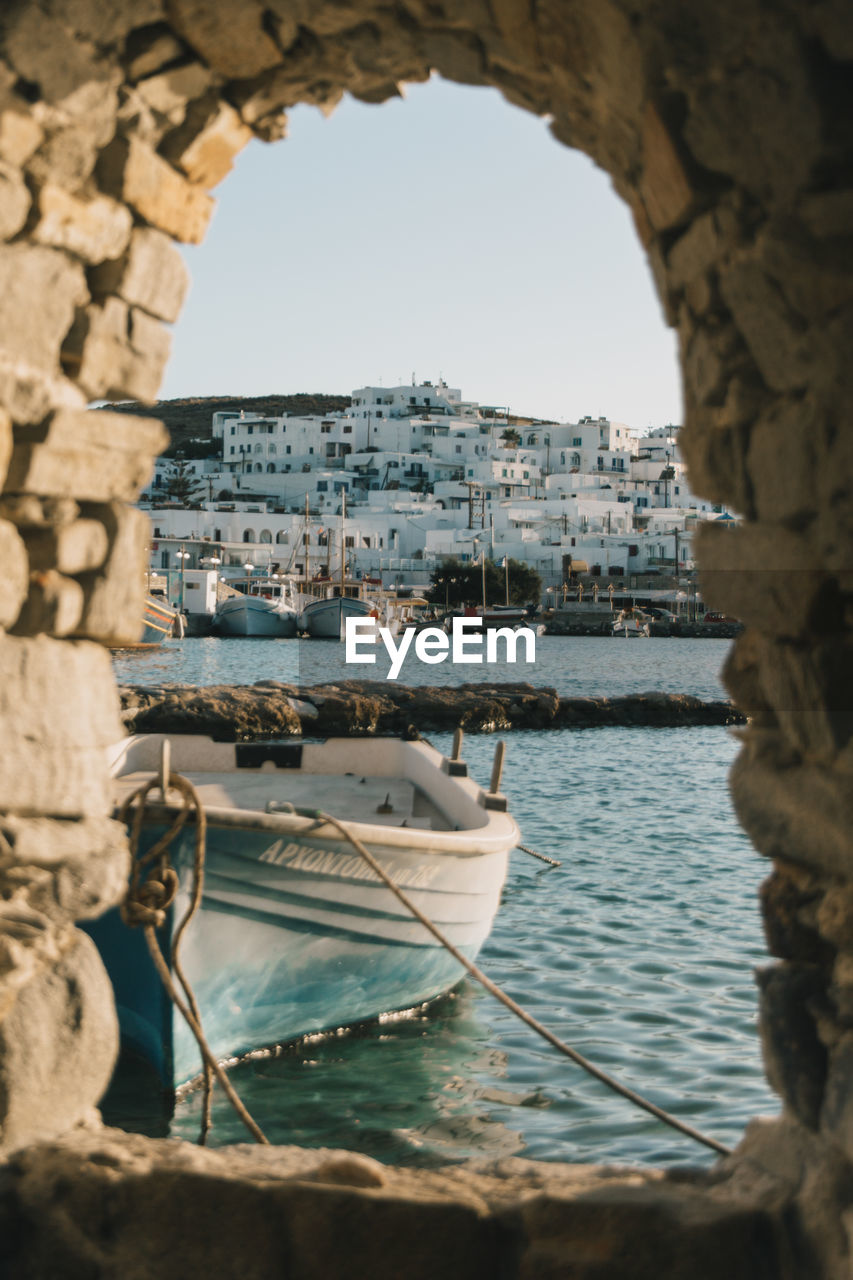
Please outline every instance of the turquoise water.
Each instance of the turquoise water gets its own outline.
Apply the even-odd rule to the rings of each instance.
[[[479,961],[488,975],[562,1038],[634,1089],[725,1144],[735,1144],[750,1116],[778,1110],[761,1071],[752,968],[766,960],[755,890],[768,871],[735,822],[725,780],[738,743],[725,728],[521,732],[509,735],[504,787],[527,844],[563,861],[551,869],[515,851],[500,913]],[[611,1094],[554,1051],[481,989],[467,980],[454,994],[419,1016],[325,1039],[243,1064],[231,1073],[242,1096],[273,1142],[348,1147],[394,1163],[423,1163],[512,1154],[544,1160],[677,1164],[710,1162],[713,1155]],[[717,674],[728,642],[656,639],[651,641],[547,637],[540,640],[533,683],[555,686],[563,693],[624,693],[652,689],[723,697]],[[126,682],[246,683],[269,678],[311,681],[350,677],[337,644],[191,639],[161,652],[117,657],[117,676]],[[488,778],[495,739],[468,736],[463,751],[475,777]],[[216,1102],[214,1143],[244,1141],[244,1132],[223,1102]],[[178,1106],[171,1132],[192,1139],[197,1133],[199,1101],[193,1096]],[[471,669],[428,667],[419,684],[470,678]],[[521,667],[483,677],[523,679]],[[448,738],[435,734],[435,745],[446,749]]]

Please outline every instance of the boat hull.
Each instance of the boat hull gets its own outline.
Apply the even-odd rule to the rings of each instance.
[[[255,596],[233,596],[219,603],[214,618],[214,628],[220,636],[243,637],[273,637],[286,638],[295,636],[297,628],[297,615],[294,609],[280,607],[275,601]]]
[[[145,601],[143,616],[143,625],[139,643],[146,645],[156,645],[161,643],[172,636],[177,610],[167,603],[148,596]]]
[[[216,1057],[224,1058],[419,1005],[452,988],[464,975],[463,967],[414,918],[344,840],[283,840],[265,832],[244,832],[208,827],[203,905],[182,942],[182,964],[201,1007],[205,1035]],[[113,979],[124,1044],[152,1063],[167,1086],[189,1080],[201,1070],[198,1048],[180,1016],[169,1011],[139,930],[123,939],[117,910],[89,926]],[[472,960],[490,931],[506,872],[507,849],[474,858],[452,858],[437,850],[389,851],[374,844],[371,849],[417,906]],[[176,857],[182,886],[162,941],[168,946],[170,928],[183,914],[188,903],[193,834],[182,838]],[[164,833],[157,825],[145,831],[143,849]]]
[[[370,602],[354,597],[341,596],[313,601],[303,609],[300,619],[300,628],[315,638],[341,639],[347,617],[364,617],[371,614],[373,607]]]
[[[222,1059],[417,1006],[453,988],[465,970],[389,888],[339,828],[317,817],[317,802],[347,818],[347,830],[362,841],[394,884],[470,959],[477,955],[493,924],[518,828],[507,812],[486,804],[487,794],[426,744],[392,739],[331,740],[321,743],[222,744],[192,736],[172,740],[172,768],[193,782],[208,818],[202,904],[182,940],[182,966],[198,998],[206,1036],[215,1055]],[[123,1043],[153,1065],[168,1089],[197,1075],[200,1063],[198,1049],[178,1014],[168,1008],[140,929],[127,929],[115,911],[85,926],[98,945],[114,985]],[[153,777],[162,736],[142,735],[121,744],[114,768],[119,797]],[[195,843],[194,823],[190,820],[171,845],[170,856],[181,888],[160,937],[165,954],[190,899]],[[140,837],[140,857],[158,841],[180,807],[150,797]],[[241,808],[225,802],[239,793]]]

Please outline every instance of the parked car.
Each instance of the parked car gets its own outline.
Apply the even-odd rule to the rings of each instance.
[[[655,619],[661,621],[669,622],[677,620],[677,615],[673,612],[665,608],[648,606],[643,608],[643,612]]]
[[[736,623],[738,620],[722,613],[713,611],[705,613],[703,621],[707,623]]]

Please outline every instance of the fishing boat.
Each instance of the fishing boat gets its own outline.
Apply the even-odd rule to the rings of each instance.
[[[182,616],[177,609],[170,605],[165,597],[148,594],[145,600],[142,625],[142,632],[138,644],[148,646],[157,645],[174,635],[178,621],[183,622]]]
[[[474,959],[488,935],[498,907],[510,852],[520,835],[500,790],[499,767],[487,792],[468,777],[464,762],[446,758],[425,742],[378,738],[226,744],[202,736],[179,736],[171,740],[171,769],[191,781],[207,814],[206,859],[202,905],[182,941],[181,963],[198,999],[206,1036],[215,1055],[221,1059],[418,1006],[454,987],[464,969],[392,893],[344,834],[317,813],[346,816],[346,830],[362,842],[391,878],[467,957]],[[124,1045],[151,1064],[169,1089],[195,1076],[200,1067],[199,1049],[162,990],[140,929],[128,929],[116,909],[88,925],[113,981]],[[124,740],[111,754],[116,804],[153,776],[170,773],[162,762],[164,735],[141,735]],[[195,832],[188,822],[171,849],[181,888],[160,934],[166,947],[189,899]],[[183,806],[179,794],[166,790],[146,807],[140,851],[150,847]]]
[[[313,599],[304,606],[299,617],[299,629],[313,637],[339,640],[344,637],[347,618],[374,616],[378,618],[379,614],[374,604],[360,595],[362,584],[349,582],[346,576],[346,545],[344,532],[346,515],[345,495],[342,495],[340,543],[340,580],[336,586],[322,588],[328,593]]]
[[[211,628],[219,635],[225,637],[270,637],[288,638],[296,635],[298,612],[289,599],[286,585],[274,578],[257,578],[247,583],[245,592],[227,596],[217,602]]]
[[[378,613],[370,601],[356,596],[342,595],[334,595],[326,597],[314,599],[304,607],[300,615],[299,628],[315,638],[339,639],[344,635],[346,619],[350,617],[367,617],[372,613],[378,617]]]

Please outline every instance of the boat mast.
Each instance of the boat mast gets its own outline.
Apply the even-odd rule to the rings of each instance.
[[[346,504],[346,491],[342,489],[341,494],[342,498],[341,515],[341,556],[340,579],[340,595],[342,599],[345,594],[345,568],[346,562],[345,549],[345,526]]]
[[[309,591],[309,567],[310,545],[309,516],[309,495],[306,490],[305,501],[305,518],[303,538],[304,548],[304,563],[305,591],[307,595]]]

